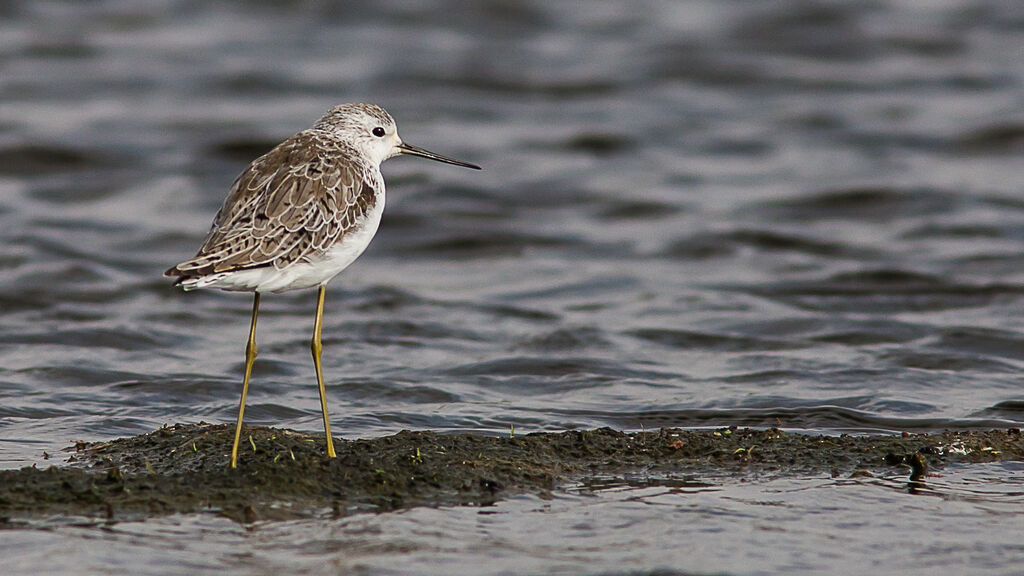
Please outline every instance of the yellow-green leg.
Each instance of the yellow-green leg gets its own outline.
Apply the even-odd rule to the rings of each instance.
[[[311,343],[311,347],[319,390],[327,445],[327,456],[331,458],[337,457],[333,444],[330,428],[325,388],[322,373],[321,358],[322,346],[321,339],[322,319],[325,295],[325,285],[320,285],[318,293],[318,299],[313,337]]]
[[[256,328],[260,297],[260,292],[255,292],[250,330],[248,342],[246,348],[246,358],[243,385],[233,446],[231,456],[230,468],[236,468],[237,462],[237,456],[244,411],[246,402],[247,391],[250,379],[253,364],[257,354],[257,347],[255,339]]]

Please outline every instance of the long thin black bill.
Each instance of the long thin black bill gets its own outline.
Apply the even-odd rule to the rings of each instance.
[[[441,162],[464,167],[473,169],[480,170],[480,166],[473,164],[452,159],[403,142],[398,147],[402,154],[414,155]]]

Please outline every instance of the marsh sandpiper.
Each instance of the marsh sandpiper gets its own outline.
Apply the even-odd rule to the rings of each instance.
[[[326,284],[361,255],[377,231],[385,204],[385,184],[379,164],[395,155],[412,155],[478,170],[476,165],[451,159],[402,142],[393,119],[383,108],[368,104],[345,104],[333,108],[310,128],[299,132],[250,164],[235,181],[196,256],[167,270],[164,275],[177,278],[176,283],[186,290],[202,288],[255,292],[246,352],[243,383],[230,464],[235,468],[250,375],[257,352],[255,333],[261,293],[319,287],[311,347],[321,403],[328,457],[336,457],[330,429],[321,363],[321,331]]]

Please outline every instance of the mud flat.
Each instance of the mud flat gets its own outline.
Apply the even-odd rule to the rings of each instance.
[[[1024,459],[1024,438],[1018,429],[873,436],[823,436],[789,433],[776,429],[663,430],[629,434],[610,429],[497,436],[403,432],[383,438],[335,442],[338,458],[326,459],[323,437],[266,427],[246,427],[237,470],[227,467],[234,426],[192,424],[165,427],[148,434],[101,443],[76,443],[66,464],[45,468],[31,467],[0,472],[0,526],[56,517],[81,517],[103,521],[202,511],[216,512],[241,521],[393,510],[415,506],[488,505],[512,494],[531,493],[543,496],[573,483],[639,473],[655,479],[692,475],[698,478],[756,478],[829,474],[833,476],[910,475],[913,481],[927,482],[927,472],[952,464]]]

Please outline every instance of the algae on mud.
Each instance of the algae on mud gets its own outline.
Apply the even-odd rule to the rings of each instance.
[[[321,514],[328,510],[337,515],[363,511],[383,511],[416,506],[487,505],[514,493],[548,494],[559,486],[588,479],[640,472],[655,477],[683,474],[746,477],[754,476],[830,474],[834,476],[895,472],[894,466],[919,464],[922,458],[935,468],[950,463],[1024,459],[1024,438],[1018,429],[881,436],[823,436],[789,433],[776,429],[661,430],[656,432],[625,433],[609,429],[499,436],[404,431],[392,436],[368,440],[336,441],[337,459],[324,457],[324,439],[283,429],[247,427],[237,469],[228,468],[228,453],[233,439],[231,426],[201,424],[168,426],[144,435],[101,443],[76,443],[67,466],[0,471],[0,524],[44,515],[81,516],[118,520],[183,512],[215,511],[241,521]]]

